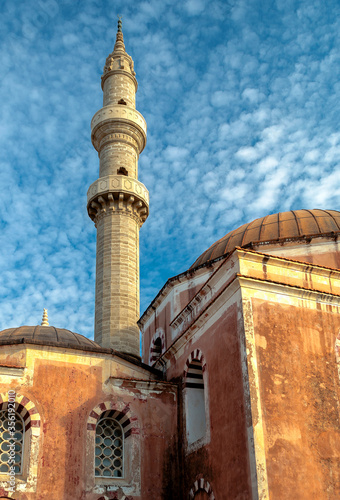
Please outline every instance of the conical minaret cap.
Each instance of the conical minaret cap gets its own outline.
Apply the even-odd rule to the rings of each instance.
[[[120,16],[118,20],[118,25],[116,37],[116,41],[113,50],[106,59],[105,65],[103,70],[102,81],[102,89],[104,90],[103,86],[108,74],[113,71],[125,73],[128,72],[133,76],[134,80],[135,88],[135,92],[137,89],[137,81],[135,78],[134,64],[131,56],[126,53],[125,46],[123,37],[122,26],[122,22]]]
[[[121,17],[118,16],[118,25],[116,37],[116,42],[114,48],[114,52],[123,51],[125,52],[125,48],[123,36],[122,27],[122,22]]]

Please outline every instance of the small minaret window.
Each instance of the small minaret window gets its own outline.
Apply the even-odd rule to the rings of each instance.
[[[123,105],[127,105],[126,101],[124,99],[120,99],[118,102],[118,104]]]
[[[121,167],[117,170],[117,174],[119,175],[123,175],[128,176],[128,171],[124,168],[126,167]]]

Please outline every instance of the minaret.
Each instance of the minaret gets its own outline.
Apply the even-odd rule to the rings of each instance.
[[[91,137],[93,145],[98,152],[100,164],[99,179],[92,184],[88,191],[88,213],[97,228],[95,325],[95,341],[104,347],[111,347],[118,351],[139,357],[139,329],[136,323],[139,317],[139,230],[148,215],[149,194],[144,185],[138,181],[138,159],[146,144],[146,123],[144,118],[135,108],[135,95],[137,88],[133,60],[126,52],[123,37],[121,20],[119,19],[115,46],[113,52],[107,57],[102,76],[103,106],[94,116],[91,123]]]

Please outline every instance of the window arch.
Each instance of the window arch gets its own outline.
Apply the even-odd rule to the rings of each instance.
[[[165,350],[165,333],[163,329],[162,328],[158,328],[152,338],[150,345],[149,360],[149,364],[152,365],[159,357]]]
[[[201,441],[202,439],[206,437],[207,423],[206,400],[205,387],[203,375],[206,365],[201,351],[195,350],[189,357],[186,364],[185,375],[184,391],[186,427],[186,432],[187,442],[189,446]]]
[[[215,500],[215,497],[210,484],[203,478],[199,478],[201,479],[196,480],[194,484],[189,493],[189,500],[199,500],[204,499]]]
[[[6,442],[8,442],[8,434],[6,434],[6,417],[12,413],[15,417],[17,437],[19,439],[19,446],[15,446],[16,473],[20,479],[30,484],[31,491],[35,492],[37,487],[36,461],[34,457],[38,457],[39,451],[41,421],[39,413],[34,403],[27,397],[12,390],[0,394],[0,404],[1,426],[0,434],[2,438],[0,446],[6,450]],[[0,471],[0,488],[6,488],[8,477],[6,472]]]
[[[127,485],[132,483],[137,484],[140,480],[140,468],[138,465],[140,458],[140,432],[138,418],[131,412],[129,404],[119,403],[109,400],[100,403],[90,412],[87,422],[87,446],[92,449],[89,467],[93,472],[89,479],[89,485],[94,478],[96,484],[108,485],[117,483]]]
[[[124,434],[123,429],[118,420],[106,414],[111,412],[105,412],[100,417],[96,426],[95,449],[95,477],[118,478],[124,478]]]

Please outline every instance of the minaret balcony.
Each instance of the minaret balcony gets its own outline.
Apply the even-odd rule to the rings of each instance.
[[[90,218],[95,221],[99,216],[112,211],[124,211],[138,217],[140,225],[146,220],[149,212],[149,193],[144,184],[133,178],[122,175],[111,175],[100,178],[90,185],[87,195],[87,207]]]
[[[93,117],[91,123],[91,138],[93,145],[97,151],[100,151],[102,145],[111,139],[112,141],[123,140],[127,138],[133,143],[136,143],[140,154],[146,144],[147,128],[145,119],[139,112],[129,106],[117,104],[106,106],[99,110]]]

